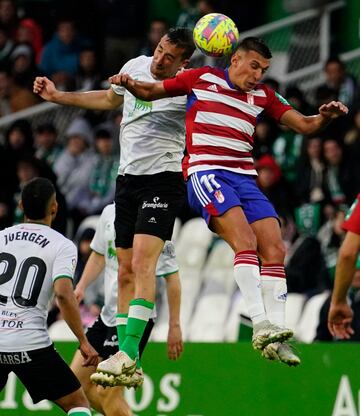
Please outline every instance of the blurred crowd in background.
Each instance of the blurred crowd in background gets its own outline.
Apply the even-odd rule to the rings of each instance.
[[[286,264],[289,292],[306,294],[307,298],[332,287],[338,249],[344,235],[341,226],[344,216],[360,189],[360,96],[359,81],[347,72],[344,63],[336,56],[330,56],[324,67],[325,83],[313,91],[314,102],[307,102],[304,93],[295,85],[289,86],[284,90],[278,80],[269,78],[264,81],[289,101],[294,108],[308,115],[316,113],[320,104],[339,99],[350,108],[350,115],[337,121],[318,135],[306,137],[285,129],[265,117],[261,118],[256,129],[254,154],[257,166],[259,187],[272,202],[281,219],[284,240],[288,250]],[[74,2],[72,11],[68,1],[45,1],[20,4],[13,0],[0,0],[0,117],[40,104],[39,97],[32,93],[33,80],[38,75],[47,75],[62,90],[88,90],[108,87],[107,77],[116,73],[127,60],[142,54],[151,56],[157,44],[169,27],[169,23],[160,17],[147,22],[147,0]],[[121,114],[120,110],[115,112],[92,112],[84,111],[69,124],[64,134],[59,135],[55,124],[49,122],[33,125],[26,119],[16,120],[7,130],[0,142],[0,229],[22,221],[22,214],[17,205],[23,184],[35,176],[46,176],[55,183],[60,207],[54,228],[71,238],[76,238],[79,250],[78,278],[90,252],[89,244],[93,235],[92,228],[78,228],[87,217],[100,214],[104,206],[113,200],[120,151],[118,139]],[[215,11],[226,12],[232,17],[231,2],[203,1],[179,1],[182,10],[176,19],[177,25],[192,28],[200,16]],[[96,315],[102,302],[101,295],[92,294],[86,311],[92,316]],[[261,23],[259,13],[254,9],[246,21],[250,28]],[[215,63],[210,59],[198,54],[193,59],[192,66]],[[195,215],[184,208],[181,222],[185,222]],[[56,320],[56,313],[49,316]]]

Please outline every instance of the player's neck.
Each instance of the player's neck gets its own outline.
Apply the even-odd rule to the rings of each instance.
[[[45,219],[36,220],[30,219],[26,217],[25,216],[24,223],[30,223],[42,225],[51,226],[51,219],[43,218]]]

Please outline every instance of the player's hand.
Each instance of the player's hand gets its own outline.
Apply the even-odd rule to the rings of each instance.
[[[54,83],[46,77],[36,77],[34,82],[33,85],[33,92],[36,94],[40,95],[44,100],[48,101],[52,101],[52,99],[57,90]]]
[[[181,328],[179,324],[175,325],[173,325],[169,326],[168,337],[167,342],[168,358],[171,360],[176,360],[179,358],[183,351],[183,344],[182,337]]]
[[[131,77],[131,76],[125,73],[120,73],[122,74],[117,74],[112,76],[108,78],[109,83],[112,84],[113,84],[126,87],[131,85],[134,81]]]
[[[339,304],[335,304],[331,303],[328,318],[328,328],[331,334],[335,337],[342,339],[348,339],[354,334],[354,330],[351,328],[351,324],[353,317],[353,312],[351,308],[347,303]]]
[[[85,290],[80,286],[78,284],[74,290],[75,297],[78,303],[79,303],[83,300],[85,295]]]
[[[80,343],[80,351],[84,359],[83,364],[81,364],[85,367],[90,366],[97,366],[99,356],[97,352],[86,339],[84,341]]]
[[[339,101],[331,101],[330,103],[324,104],[323,105],[319,107],[319,113],[324,117],[328,119],[334,119],[340,116],[346,115],[347,114],[349,110],[348,109],[344,104]]]

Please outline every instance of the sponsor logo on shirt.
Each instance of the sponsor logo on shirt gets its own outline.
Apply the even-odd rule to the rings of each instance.
[[[168,203],[166,202],[159,202],[160,198],[156,196],[156,197],[153,198],[153,202],[144,201],[142,205],[142,209],[149,208],[150,208],[157,209],[155,208],[167,209],[168,207]]]

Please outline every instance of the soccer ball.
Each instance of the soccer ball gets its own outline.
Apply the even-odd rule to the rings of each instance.
[[[204,16],[196,23],[193,33],[194,42],[197,48],[203,53],[209,56],[216,57],[221,57],[225,55],[229,55],[234,51],[239,38],[239,33],[234,21],[225,15],[218,13],[212,13]]]

